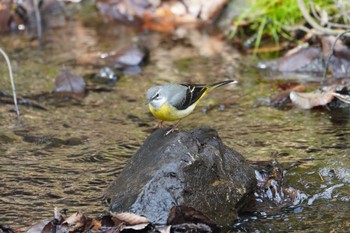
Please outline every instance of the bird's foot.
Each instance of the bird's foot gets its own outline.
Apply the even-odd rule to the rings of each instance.
[[[154,128],[164,128],[163,121],[162,121],[155,123],[153,127]]]
[[[178,125],[179,127],[180,120],[173,126],[172,127],[172,128],[166,132],[165,136],[166,136],[175,131],[179,131]]]
[[[172,127],[171,129],[166,132],[165,136],[166,136],[173,132],[178,131],[179,131],[179,128],[175,127]]]

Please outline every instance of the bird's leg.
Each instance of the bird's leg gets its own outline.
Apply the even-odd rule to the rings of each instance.
[[[163,122],[165,121],[160,121],[156,123],[155,123],[153,127],[154,128],[163,128],[164,127]]]
[[[181,119],[177,121],[175,125],[173,125],[171,129],[167,131],[165,135],[167,135],[175,131],[179,131],[179,128],[178,127],[180,123]]]

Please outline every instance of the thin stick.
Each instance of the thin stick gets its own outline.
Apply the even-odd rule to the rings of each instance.
[[[333,43],[329,52],[326,59],[325,69],[323,75],[322,81],[321,83],[323,84],[326,78],[327,73],[329,64],[331,57],[333,54],[336,43],[341,37],[348,33],[350,33],[350,30],[348,30],[343,32],[339,34],[338,34],[334,42]]]
[[[316,30],[322,33],[323,34],[332,34],[330,35],[338,34],[344,32],[344,30],[340,30],[336,29],[325,28],[319,25],[311,16],[308,11],[308,10],[305,5],[304,0],[297,0],[297,3],[300,10],[303,15],[304,19]]]
[[[36,21],[37,27],[37,33],[39,44],[40,46],[42,43],[42,27],[40,11],[39,6],[39,1],[37,0],[32,1],[34,2],[34,9]]]
[[[311,9],[312,14],[321,24],[323,23],[331,27],[335,27],[347,29],[350,29],[350,26],[349,25],[334,23],[329,21],[325,22],[324,21],[317,13],[315,8],[315,4],[314,4],[313,0],[309,0],[309,5]],[[343,14],[342,16],[344,17]]]
[[[0,48],[0,52],[4,57],[7,63],[9,71],[10,79],[12,87],[13,96],[15,108],[15,110],[18,117],[20,114],[17,103],[16,91],[14,81],[12,70],[11,64],[9,59],[7,55],[2,48]]]

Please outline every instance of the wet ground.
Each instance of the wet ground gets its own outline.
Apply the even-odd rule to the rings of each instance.
[[[101,199],[105,189],[148,136],[155,122],[145,105],[145,91],[153,85],[174,82],[210,83],[227,79],[237,79],[240,83],[235,87],[224,87],[219,91],[211,93],[201,102],[193,114],[181,122],[181,129],[188,130],[205,125],[215,128],[226,144],[243,154],[249,161],[261,161],[276,159],[287,168],[296,163],[287,173],[288,184],[300,190],[310,197],[302,204],[242,218],[233,228],[250,231],[258,230],[262,232],[346,232],[350,227],[350,174],[350,138],[349,111],[330,112],[325,109],[311,111],[295,109],[281,110],[262,105],[264,99],[277,91],[277,82],[283,82],[283,76],[269,77],[254,68],[255,59],[240,56],[238,52],[216,39],[212,39],[198,33],[192,33],[188,36],[172,36],[134,30],[116,25],[95,25],[85,26],[81,21],[76,21],[68,27],[47,32],[42,48],[38,48],[36,42],[23,35],[0,35],[0,45],[9,55],[13,66],[18,96],[29,96],[52,91],[55,78],[63,66],[80,76],[95,72],[99,69],[90,65],[82,65],[80,61],[86,59],[86,54],[116,50],[133,42],[145,44],[150,48],[151,60],[138,75],[123,75],[111,90],[103,92],[90,91],[84,99],[71,101],[53,100],[44,100],[37,102],[48,110],[20,106],[21,116],[16,120],[12,105],[0,105],[0,223],[6,223],[16,228],[25,228],[35,223],[52,218],[54,207],[67,208],[70,214],[80,209],[92,216],[103,214],[107,209]],[[10,91],[6,67],[0,62],[0,91]]]

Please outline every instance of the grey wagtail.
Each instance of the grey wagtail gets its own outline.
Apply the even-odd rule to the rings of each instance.
[[[155,86],[148,89],[146,97],[147,97],[147,102],[150,112],[157,118],[161,120],[161,125],[163,121],[174,121],[179,120],[175,127],[177,127],[180,120],[192,113],[199,101],[209,92],[221,86],[228,84],[233,84],[238,82],[234,80],[227,80],[208,85],[204,84],[168,84],[161,86]]]

